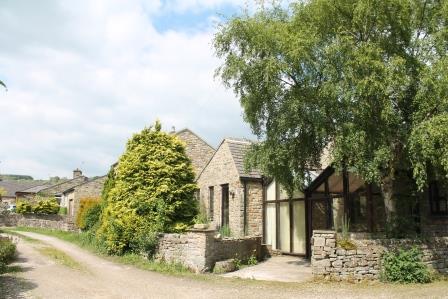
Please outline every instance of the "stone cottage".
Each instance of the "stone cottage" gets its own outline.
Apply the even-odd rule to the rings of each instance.
[[[186,152],[187,156],[191,159],[195,173],[197,178],[203,169],[207,164],[215,152],[215,149],[200,137],[189,129],[186,128],[179,131],[173,133],[181,140],[186,144]]]
[[[246,173],[244,166],[244,156],[251,144],[248,140],[233,138],[226,138],[221,143],[213,156],[199,175],[197,181],[201,208],[205,211],[213,227],[218,229],[222,227],[229,227],[232,235],[236,237],[247,236],[261,236],[263,225],[263,183],[261,174],[255,170]]]
[[[102,176],[100,177],[92,178],[87,181],[72,187],[62,192],[61,201],[61,207],[66,207],[68,216],[72,217],[76,216],[80,203],[81,198],[100,198],[107,176]]]
[[[35,188],[44,184],[44,181],[27,180],[17,180],[19,181],[11,180],[0,180],[0,188],[4,190],[4,194],[0,194],[0,202],[4,202],[9,204],[10,206],[14,206],[16,202],[16,192],[18,192],[32,188]],[[45,187],[49,187],[46,184]]]

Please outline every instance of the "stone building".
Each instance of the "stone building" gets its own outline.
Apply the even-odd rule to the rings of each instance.
[[[221,143],[215,153],[200,174],[197,180],[201,208],[205,211],[213,227],[218,228],[229,226],[232,236],[238,237],[247,235],[250,236],[262,236],[263,210],[263,184],[261,174],[257,171],[246,172],[244,168],[244,156],[250,146],[250,142],[242,139],[226,138]]]
[[[73,178],[56,184],[47,186],[43,186],[22,191],[17,193],[17,197],[30,198],[34,197],[38,194],[44,196],[50,197],[54,196],[59,202],[61,201],[62,193],[66,190],[83,183],[89,179],[83,175],[81,170],[75,169],[73,172]]]
[[[186,152],[187,156],[191,159],[197,178],[198,176],[209,161],[215,152],[215,149],[200,137],[189,129],[186,128],[179,131],[173,133],[181,140],[186,144]]]
[[[80,200],[84,198],[96,198],[100,199],[101,195],[107,176],[101,176],[89,180],[78,185],[72,187],[62,192],[61,201],[61,206],[66,207],[68,216],[72,217],[76,216],[80,204]]]
[[[0,195],[0,202],[7,202],[10,206],[14,206],[16,202],[16,192],[18,192],[32,188],[35,188],[44,184],[44,181],[27,180],[21,180],[17,181],[11,180],[0,180],[0,189],[2,189],[4,193]],[[48,184],[43,186],[48,187]]]

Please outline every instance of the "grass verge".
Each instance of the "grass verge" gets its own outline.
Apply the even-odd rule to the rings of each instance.
[[[172,263],[160,262],[153,260],[149,260],[137,254],[127,254],[120,256],[112,256],[107,254],[103,248],[97,244],[91,234],[85,233],[78,233],[38,228],[22,227],[15,228],[11,228],[3,229],[5,232],[18,235],[29,239],[36,240],[23,235],[19,232],[33,232],[54,237],[69,242],[111,261],[127,265],[131,265],[137,268],[166,274],[182,276],[190,276],[201,277],[202,275],[195,274],[181,264],[177,263]]]
[[[68,255],[62,251],[59,250],[53,247],[43,246],[45,247],[40,247],[36,248],[37,251],[43,255],[44,255],[50,258],[60,264],[70,268],[75,269],[81,270],[82,268],[81,264],[76,261]]]

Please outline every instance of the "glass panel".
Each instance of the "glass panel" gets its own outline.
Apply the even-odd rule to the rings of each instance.
[[[306,254],[306,241],[305,218],[305,201],[297,201],[293,203],[293,218],[294,222],[293,227],[293,252],[300,254]]]
[[[276,207],[275,209],[276,204],[274,203],[269,203],[271,204],[266,204],[266,226],[265,230],[266,234],[265,239],[266,244],[272,246],[272,249],[276,249]]]
[[[329,186],[329,192],[332,194],[336,193],[338,194],[342,194],[343,192],[343,183],[342,174],[340,173],[334,173],[334,174],[330,176],[328,180]]]
[[[276,184],[275,181],[273,181],[267,186],[266,199],[268,201],[272,201],[276,200],[276,187],[275,189]]]
[[[314,230],[318,230],[327,229],[326,224],[327,220],[326,215],[326,207],[327,205],[325,201],[319,200],[314,200],[316,201],[312,201],[312,229]]]
[[[341,231],[342,227],[342,223],[344,214],[344,201],[342,197],[338,198],[334,198],[332,201],[333,224],[335,226],[332,228],[338,231]]]
[[[289,199],[289,197],[286,191],[283,187],[280,186],[280,198],[281,200],[285,199]],[[293,196],[292,198],[296,199],[301,198],[305,198],[304,193],[298,190],[293,192]]]
[[[290,250],[290,222],[289,207],[289,203],[287,202],[281,202],[280,205],[280,250],[287,252],[291,251]]]

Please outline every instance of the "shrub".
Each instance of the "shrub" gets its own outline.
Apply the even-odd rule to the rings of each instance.
[[[391,282],[410,283],[426,283],[431,282],[433,278],[427,266],[422,261],[422,252],[417,248],[415,247],[407,250],[402,249],[395,250],[385,253],[382,258],[382,271],[381,275],[383,280]]]
[[[16,247],[9,239],[0,237],[0,274],[4,273],[6,269],[6,265],[13,260],[16,251]]]
[[[31,213],[32,211],[32,207],[30,203],[26,201],[18,201],[16,205],[16,212],[20,214],[24,214]]]
[[[79,208],[77,212],[76,219],[76,224],[80,229],[84,230],[88,230],[92,228],[98,221],[101,211],[100,198],[90,197],[80,199]]]
[[[135,135],[128,141],[125,153],[120,158],[118,163],[112,172],[113,178],[107,180],[105,188],[103,212],[101,218],[101,225],[97,235],[105,242],[110,253],[117,254],[122,254],[127,251],[134,251],[152,247],[157,232],[169,232],[185,230],[192,222],[197,213],[197,204],[194,196],[196,188],[193,169],[190,161],[185,152],[185,146],[176,136],[162,132],[160,123],[156,122],[155,126],[147,128]]]
[[[60,206],[55,198],[50,197],[48,198],[42,198],[38,200],[37,204],[35,204],[32,208],[33,213],[38,214],[57,214],[59,211]]]
[[[59,210],[58,214],[61,215],[67,215],[67,207],[60,207]]]

